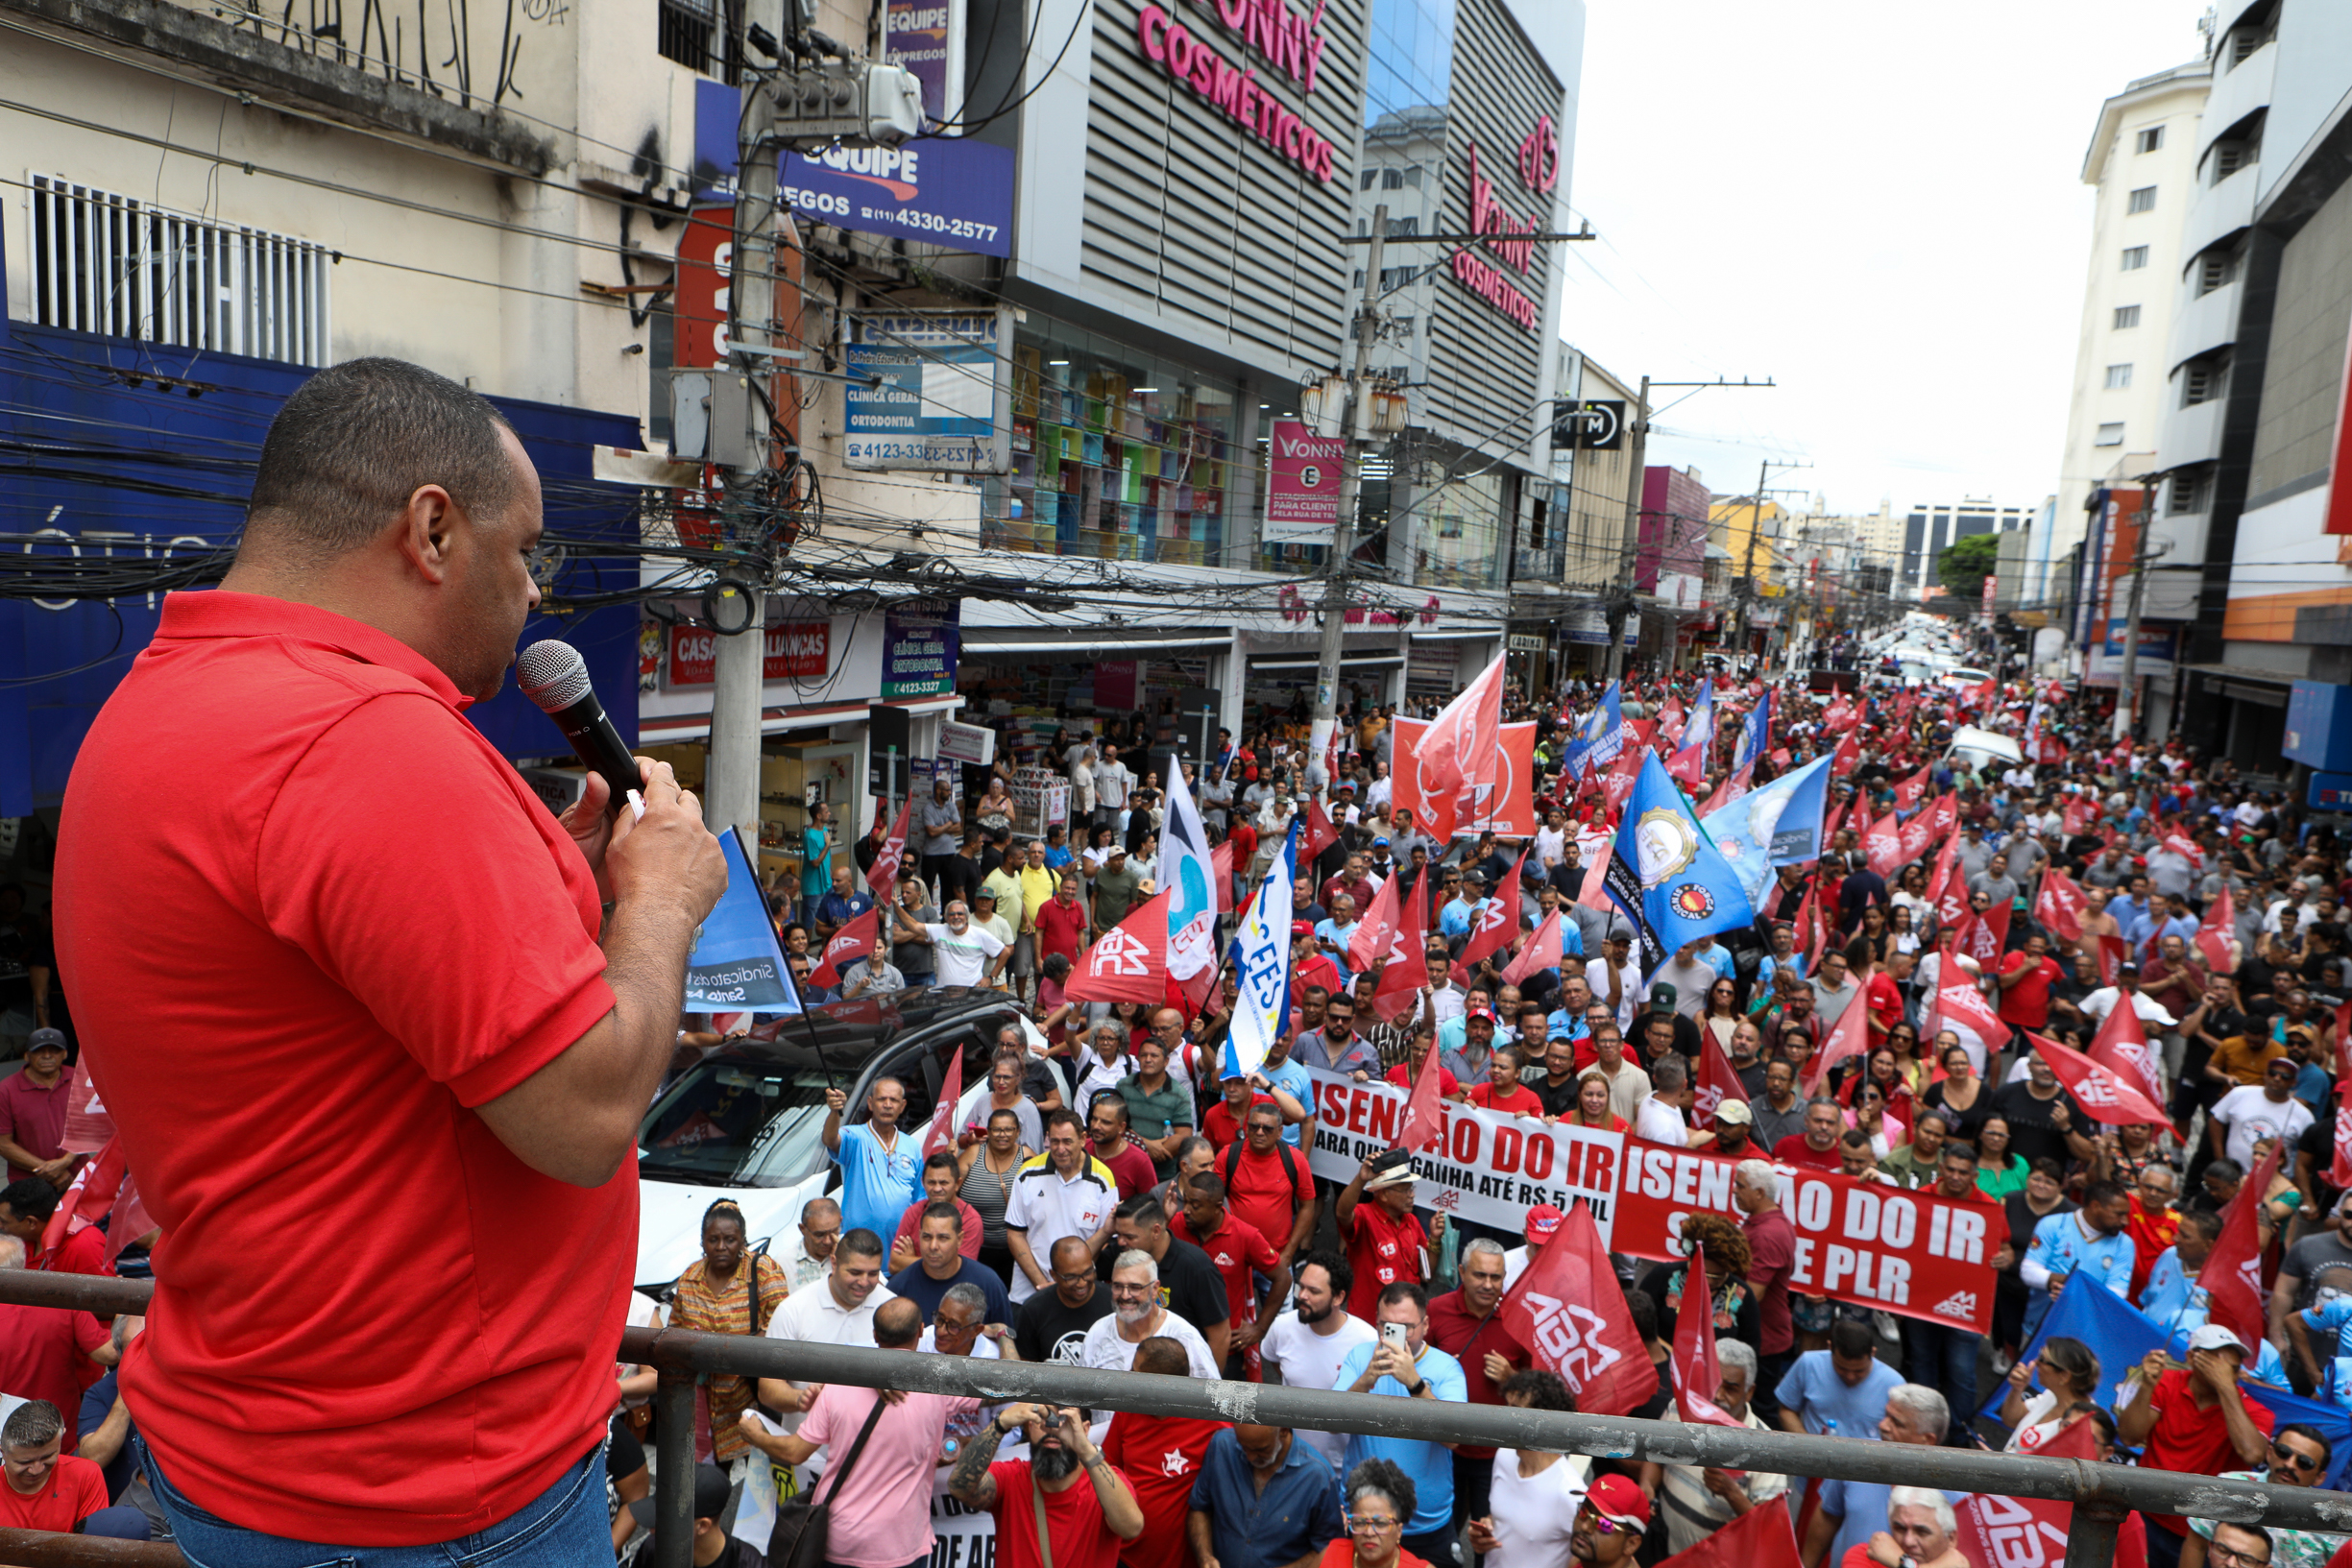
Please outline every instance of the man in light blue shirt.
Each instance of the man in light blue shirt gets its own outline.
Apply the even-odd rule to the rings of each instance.
[[[2030,1341],[2060,1293],[2079,1275],[2083,1282],[2101,1286],[2127,1301],[2137,1251],[2127,1232],[2129,1196],[2123,1186],[2111,1180],[2091,1183],[2081,1207],[2073,1212],[2048,1216],[2039,1222],[2019,1274],[2030,1292],[2023,1334]]]
[[[1334,895],[1329,916],[1316,925],[1314,933],[1340,973],[1344,986],[1353,984],[1348,949],[1361,925],[1353,898],[1346,894]]]
[[[867,1096],[868,1122],[843,1127],[846,1092],[837,1089],[827,1091],[828,1111],[820,1137],[844,1177],[838,1195],[843,1234],[860,1227],[872,1231],[887,1244],[907,1208],[920,1196],[923,1155],[919,1137],[902,1132],[896,1122],[906,1107],[905,1089],[898,1079],[885,1076],[875,1079]]]
[[[1904,1381],[1893,1368],[1877,1360],[1877,1334],[1872,1322],[1841,1319],[1831,1325],[1830,1350],[1806,1352],[1798,1356],[1776,1388],[1782,1429],[1792,1433],[1875,1438],[1891,1392]]]
[[[2206,1293],[2197,1286],[2196,1277],[2221,1229],[2219,1215],[2206,1210],[2182,1211],[2174,1245],[2164,1250],[2156,1259],[2141,1294],[2140,1311],[2169,1333],[2182,1330],[2181,1318],[2193,1309],[2202,1314]]]
[[[1427,1343],[1427,1294],[1418,1285],[1397,1283],[1380,1292],[1374,1314],[1374,1328],[1383,1338],[1352,1349],[1342,1362],[1332,1386],[1336,1390],[1463,1403],[1467,1400],[1466,1376],[1458,1360]],[[1431,1563],[1450,1563],[1454,1485],[1454,1456],[1446,1446],[1431,1441],[1353,1435],[1348,1438],[1343,1472],[1376,1457],[1395,1462],[1414,1483],[1416,1511],[1405,1527],[1401,1550]],[[1402,1344],[1394,1343],[1392,1325],[1402,1330]]]
[[[1844,1561],[1847,1552],[1869,1546],[1874,1536],[1889,1530],[1890,1484],[1826,1480],[1819,1484],[1817,1512],[1807,1526],[1803,1560],[1833,1565]],[[1949,1404],[1939,1392],[1921,1385],[1902,1384],[1891,1393],[1878,1435],[1882,1442],[1932,1447],[1942,1442],[1951,1421]],[[1941,1493],[1947,1503],[1956,1506],[1968,1495],[1954,1490]]]
[[[1466,872],[1463,877],[1462,887],[1456,898],[1443,906],[1440,918],[1440,930],[1450,945],[1467,938],[1484,904],[1483,882],[1475,872]]]

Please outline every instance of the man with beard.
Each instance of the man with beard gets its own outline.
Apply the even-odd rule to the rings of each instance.
[[[1065,1236],[1055,1242],[1050,1253],[1051,1289],[1035,1293],[1018,1307],[1014,1341],[1019,1360],[1081,1366],[1087,1331],[1112,1312],[1110,1292],[1099,1283],[1092,1254],[1083,1239]]]
[[[1634,1562],[1651,1522],[1651,1502],[1637,1484],[1623,1475],[1602,1475],[1591,1484],[1578,1513],[1568,1545],[1571,1561],[1591,1568],[1624,1568]]]
[[[1351,1267],[1338,1252],[1318,1250],[1303,1257],[1295,1268],[1294,1310],[1281,1314],[1267,1332],[1261,1347],[1263,1364],[1277,1371],[1284,1386],[1320,1388],[1332,1387],[1341,1364],[1356,1347],[1375,1343],[1378,1335],[1371,1323],[1347,1312],[1346,1301],[1354,1280]],[[1304,1428],[1298,1435],[1338,1473],[1345,1461],[1347,1435]]]
[[[1138,1539],[1145,1528],[1145,1517],[1128,1480],[1099,1452],[1087,1434],[1092,1412],[1077,1406],[1012,1404],[960,1450],[947,1490],[966,1506],[995,1515],[995,1557],[1007,1568],[1043,1568],[1049,1552],[1056,1568],[1113,1568],[1124,1543]],[[1024,1433],[1032,1453],[1030,1460],[992,1462],[1003,1438],[1015,1430]],[[1038,1538],[1041,1510],[1047,1538]]]
[[[1150,1252],[1130,1248],[1115,1257],[1109,1284],[1112,1312],[1087,1330],[1081,1352],[1081,1364],[1095,1369],[1130,1370],[1141,1343],[1157,1336],[1171,1339],[1184,1346],[1193,1376],[1215,1381],[1219,1375],[1217,1359],[1197,1328],[1160,1304],[1158,1264]]]

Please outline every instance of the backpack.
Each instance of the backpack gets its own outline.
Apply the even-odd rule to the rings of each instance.
[[[1238,1158],[1245,1146],[1245,1139],[1238,1139],[1220,1152],[1222,1177],[1229,1193]],[[1295,1147],[1285,1139],[1278,1139],[1276,1146],[1281,1158],[1289,1189],[1295,1193],[1297,1171]]]

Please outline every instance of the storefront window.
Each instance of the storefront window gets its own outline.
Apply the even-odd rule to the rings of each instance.
[[[1040,330],[1022,330],[1014,350],[1013,473],[988,487],[982,543],[992,548],[1114,560],[1220,566],[1236,496],[1252,494],[1248,457],[1237,446],[1240,388],[1058,323],[1046,322]]]

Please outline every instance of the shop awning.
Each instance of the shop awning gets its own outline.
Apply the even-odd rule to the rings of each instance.
[[[916,716],[953,712],[962,705],[963,698],[952,694],[881,704],[844,703],[788,709],[769,708],[763,712],[762,734],[772,735],[866,720],[870,706],[890,706]],[[641,718],[639,742],[647,745],[706,741],[709,736],[710,716],[709,712]]]
[[[1043,657],[1086,653],[1143,657],[1162,653],[1228,651],[1232,642],[1229,634],[1209,633],[1176,636],[1081,634],[1069,639],[1051,639],[1030,636],[1000,641],[982,639],[967,626],[961,641],[960,656],[964,661],[1007,657]]]
[[[2208,688],[2230,699],[2273,708],[2285,707],[2296,677],[2258,667],[2222,663],[2186,665],[2190,672],[2204,677]]]
[[[1251,673],[1282,671],[1313,671],[1320,667],[1320,659],[1313,657],[1275,657],[1254,656],[1248,663]],[[1365,654],[1361,655],[1343,655],[1340,666],[1343,672],[1401,666],[1406,661],[1398,654]]]

